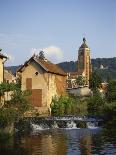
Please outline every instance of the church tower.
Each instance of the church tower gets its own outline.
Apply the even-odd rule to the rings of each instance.
[[[78,75],[81,75],[85,77],[85,84],[88,85],[89,85],[89,83],[90,75],[92,71],[91,61],[90,56],[90,49],[86,43],[86,39],[84,38],[83,37],[83,42],[78,51]]]

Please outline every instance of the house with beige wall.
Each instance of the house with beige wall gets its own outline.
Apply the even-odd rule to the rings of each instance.
[[[7,57],[0,53],[0,85],[3,81],[4,83],[4,64],[7,59]],[[0,102],[2,102],[2,96],[0,96]],[[1,48],[0,51],[1,53]]]
[[[16,83],[16,77],[15,74],[14,76],[12,72],[6,69],[4,69],[4,82],[9,83]]]
[[[23,66],[20,66],[22,67],[18,69],[17,73],[20,74],[21,78],[21,82],[22,86],[21,85],[22,90],[31,90],[31,101],[33,106],[35,107],[39,107],[39,109],[44,108],[50,109],[50,105],[53,97],[56,96],[58,96],[64,94],[66,89],[66,74],[61,68],[56,65],[52,63],[48,60],[37,55],[33,55],[29,60],[25,62]]]
[[[4,80],[4,63],[7,59],[7,57],[0,53],[0,82],[1,84]],[[0,49],[0,51],[1,51],[1,50]]]

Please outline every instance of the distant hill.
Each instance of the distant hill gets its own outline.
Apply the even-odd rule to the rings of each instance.
[[[112,79],[116,79],[116,57],[112,58],[100,58],[92,59],[91,61],[93,69],[95,70],[100,74],[103,79],[104,80],[105,80],[109,77]],[[64,62],[57,64],[66,72],[73,72],[77,71],[77,61],[71,61],[69,62]],[[101,64],[102,66],[104,68],[101,68]]]
[[[112,58],[99,58],[93,59],[91,60],[93,69],[97,71],[101,76],[104,79],[102,80],[106,80],[108,76],[109,77],[113,79],[116,79],[116,57]],[[69,62],[64,62],[57,64],[66,72],[73,72],[77,71],[77,61],[71,61]],[[14,75],[16,74],[16,70],[20,67],[20,65],[18,66],[14,66],[4,67],[7,69],[11,71]],[[100,67],[102,64],[103,68]]]
[[[16,75],[16,72],[19,67],[21,67],[21,65],[17,66],[9,66],[4,68],[12,72],[13,75]]]

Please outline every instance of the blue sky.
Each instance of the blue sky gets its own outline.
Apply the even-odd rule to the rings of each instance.
[[[116,0],[0,0],[0,48],[2,48],[4,53],[8,55],[10,59],[7,63],[7,65],[14,65],[23,64],[34,52],[36,53],[43,49],[47,58],[48,58],[55,63],[66,61],[77,60],[77,53],[78,49],[82,42],[82,38],[86,36],[87,43],[91,50],[91,58],[104,57],[116,57]]]

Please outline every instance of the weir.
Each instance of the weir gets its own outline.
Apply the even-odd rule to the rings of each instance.
[[[95,129],[100,127],[101,123],[104,120],[100,119],[91,117],[83,116],[65,116],[61,117],[48,117],[44,118],[40,117],[35,117],[30,119],[30,126],[33,132],[34,130],[35,132],[41,130],[56,129],[60,129],[64,128],[69,129],[75,129],[86,128]]]

